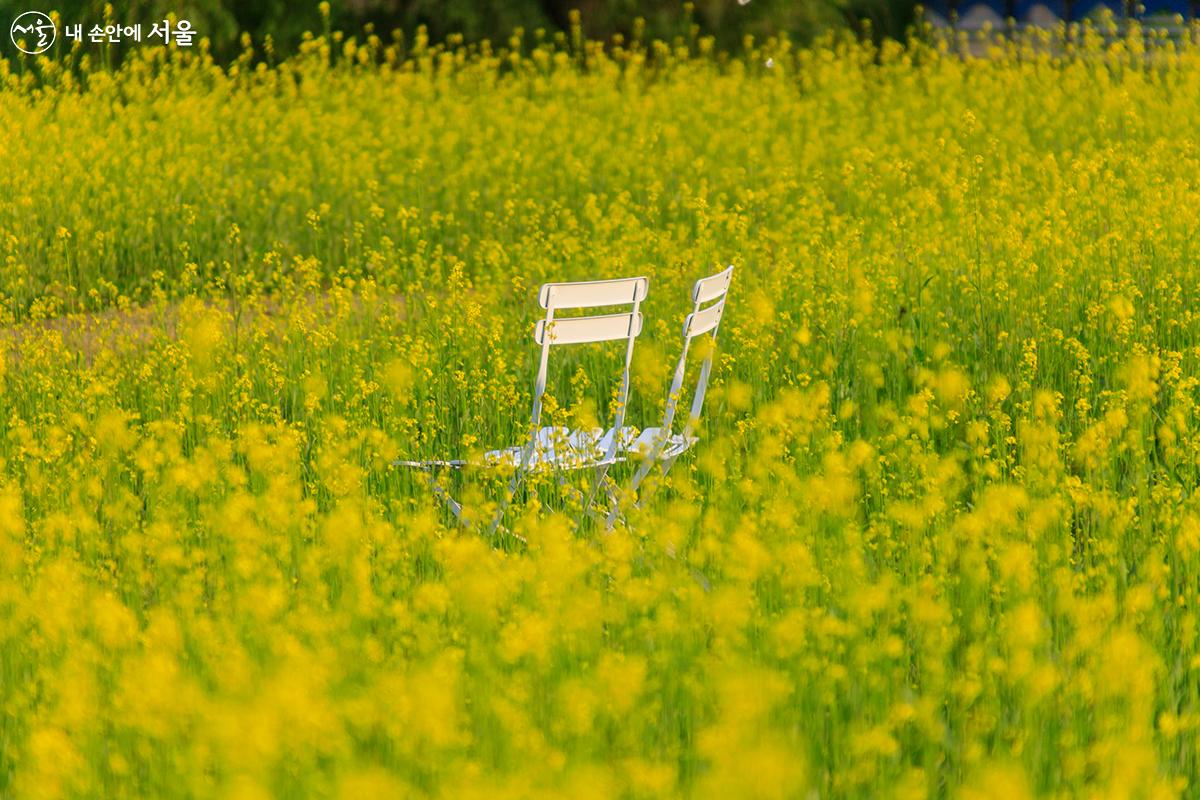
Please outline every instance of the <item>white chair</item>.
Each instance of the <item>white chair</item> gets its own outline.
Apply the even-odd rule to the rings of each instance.
[[[562,470],[595,469],[592,496],[603,481],[609,467],[618,460],[619,438],[614,432],[623,430],[634,344],[643,327],[643,317],[639,307],[647,295],[649,280],[645,277],[609,280],[544,284],[539,291],[539,303],[547,315],[535,325],[534,341],[541,347],[540,362],[535,383],[529,440],[524,444],[487,452],[481,461],[451,460],[395,461],[392,465],[427,471],[473,467],[494,468],[507,467],[515,470],[489,528],[493,535],[522,482],[529,473],[537,469]],[[625,341],[626,351],[612,426],[604,436],[600,429],[572,432],[564,428],[540,427],[543,396],[545,392],[550,352],[553,346],[603,342]],[[556,311],[629,305],[629,310],[611,314],[556,318]],[[461,504],[448,494],[430,475],[434,490],[461,523],[467,524]],[[585,504],[585,509],[591,502],[591,494]]]
[[[674,461],[698,441],[693,432],[700,419],[716,344],[716,339],[734,269],[732,264],[720,273],[697,280],[692,291],[693,310],[685,318],[682,331],[683,340],[681,352],[666,400],[663,419],[660,426],[637,431],[631,428],[620,429],[620,435],[610,437],[617,445],[617,459],[622,461],[632,458],[640,458],[641,462],[630,483],[629,491],[634,493],[657,464],[665,477]],[[693,339],[704,334],[711,335],[712,345],[705,354],[694,391],[688,419],[681,432],[672,432],[672,426],[684,381],[690,344]],[[619,509],[617,497],[610,492],[610,508],[606,522],[610,530],[617,518]]]

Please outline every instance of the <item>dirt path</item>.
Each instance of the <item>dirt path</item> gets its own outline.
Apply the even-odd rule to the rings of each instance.
[[[185,309],[183,301],[75,313],[0,328],[0,344],[9,359],[19,361],[24,346],[49,334],[58,336],[67,348],[78,353],[90,364],[97,353],[105,349],[128,349],[148,345],[158,338],[178,339],[181,318],[199,311],[216,312],[232,330],[271,321],[282,321],[283,315],[295,312],[297,303],[303,303],[303,309],[318,319],[333,317],[339,310],[332,295],[325,293],[286,304],[272,298],[259,298],[250,303],[206,301],[198,308]],[[373,311],[386,314],[395,319],[406,318],[406,303],[401,295],[374,298],[370,305],[357,295],[351,298],[352,312]]]

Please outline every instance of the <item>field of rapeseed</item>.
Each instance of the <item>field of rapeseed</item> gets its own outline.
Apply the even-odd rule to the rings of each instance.
[[[749,43],[744,57],[720,56],[705,39],[607,46],[528,33],[492,47],[317,35],[292,59],[216,67],[202,55],[149,47],[110,70],[100,52],[0,64],[0,797],[928,797],[1177,797],[1198,795],[1200,543],[1200,244],[1200,47],[1087,32],[1066,48],[1030,38],[964,60],[947,44]],[[661,412],[692,280],[737,265],[698,446],[608,534],[550,480],[519,497],[502,538],[456,529],[421,480],[388,467],[393,458],[462,456],[517,442],[526,428],[535,360],[536,287],[543,281],[648,274],[647,324],[635,352],[630,422],[649,425]],[[588,347],[557,360],[546,412],[571,427],[605,419],[621,348]],[[463,487],[470,507],[487,508],[500,486],[482,477]]]

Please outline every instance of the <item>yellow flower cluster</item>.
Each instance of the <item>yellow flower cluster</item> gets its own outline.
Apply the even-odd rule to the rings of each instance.
[[[519,33],[503,47],[314,36],[296,57],[268,67],[248,55],[222,70],[204,56],[146,47],[113,72],[79,51],[0,69],[0,797],[994,797],[1180,797],[1200,793],[1200,317],[1200,147],[1200,46],[1085,30],[977,47],[937,40],[875,46],[832,37],[802,50],[775,39],[732,59],[703,39],[600,45]],[[737,267],[696,449],[627,506],[613,533],[582,513],[576,484],[542,476],[516,498],[509,535],[494,540],[453,526],[422,479],[388,467],[393,458],[462,457],[522,440],[535,365],[530,330],[540,281],[650,275],[628,416],[638,426],[660,418],[692,280],[732,261]],[[602,424],[612,409],[620,349],[588,346],[553,356],[546,424]],[[466,475],[467,509],[488,509],[505,478]]]

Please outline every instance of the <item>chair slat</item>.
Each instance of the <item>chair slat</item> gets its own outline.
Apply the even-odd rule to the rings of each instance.
[[[732,265],[721,272],[699,280],[695,283],[693,291],[693,303],[705,303],[722,296],[726,293],[730,285],[733,269]]]
[[[623,339],[640,335],[643,324],[642,313],[631,313],[556,319],[551,323],[550,344],[555,345],[599,342]],[[534,333],[534,339],[540,346],[546,342],[546,322],[542,320],[537,323]]]
[[[542,286],[539,295],[539,303],[544,308],[567,309],[619,305],[646,299],[649,280],[645,277],[609,280],[561,283],[549,283]]]
[[[712,330],[720,321],[725,301],[723,299],[702,310],[688,315],[684,328],[684,336],[689,337],[694,337]]]

